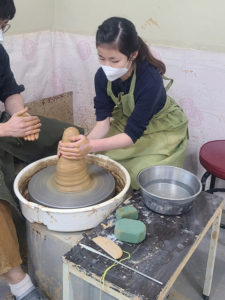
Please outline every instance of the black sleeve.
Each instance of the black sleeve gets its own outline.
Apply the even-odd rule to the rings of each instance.
[[[96,73],[95,78],[95,89],[96,95],[94,98],[94,105],[96,116],[96,120],[98,121],[102,121],[106,119],[107,117],[111,117],[112,116],[112,112],[115,105],[111,98],[107,95],[107,79],[101,67]]]
[[[25,89],[23,85],[18,85],[11,70],[10,65],[9,57],[7,53],[3,47],[1,47],[0,50],[0,64],[1,62],[0,71],[0,99],[3,103],[9,96],[23,92]]]
[[[135,102],[135,107],[132,113],[128,119],[125,128],[124,132],[131,138],[134,143],[142,136],[152,118],[156,113],[162,109],[165,104],[166,98],[166,94],[160,74],[155,74],[152,77],[151,74],[144,74],[140,80],[136,82],[135,93],[134,92]]]

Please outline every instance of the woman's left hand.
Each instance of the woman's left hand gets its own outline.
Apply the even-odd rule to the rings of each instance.
[[[89,139],[83,135],[79,135],[70,138],[70,142],[64,143],[61,140],[58,145],[58,149],[57,153],[58,157],[62,156],[63,157],[69,159],[79,160],[84,158],[90,151],[92,147],[91,147]]]

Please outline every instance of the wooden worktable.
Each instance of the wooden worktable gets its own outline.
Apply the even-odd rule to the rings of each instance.
[[[204,290],[205,299],[207,300],[210,292],[220,221],[223,201],[220,197],[203,192],[198,197],[194,202],[193,208],[186,214],[179,216],[164,216],[153,212],[146,208],[138,191],[123,205],[132,204],[139,210],[139,219],[145,223],[147,228],[147,237],[142,243],[138,244],[119,243],[122,249],[128,251],[131,255],[131,259],[124,261],[125,264],[162,282],[162,286],[130,270],[118,265],[112,268],[107,274],[103,290],[117,299],[139,299],[148,300],[163,299],[166,295],[174,282],[208,230],[213,225]],[[67,253],[64,258],[64,273],[72,273],[76,276],[88,282],[96,287],[101,288],[100,278],[106,269],[113,263],[107,259],[81,248],[78,244]],[[80,242],[104,253],[91,239],[99,235],[108,237],[114,239],[115,212],[105,219],[105,221],[87,234]],[[64,300],[69,299],[74,299],[69,296],[70,288],[68,284],[64,281]]]

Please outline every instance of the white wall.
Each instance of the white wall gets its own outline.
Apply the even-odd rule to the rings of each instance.
[[[178,47],[200,49],[215,51],[225,52],[225,40],[224,36],[225,22],[224,14],[225,8],[225,0],[190,0],[188,1],[180,0],[115,0],[111,1],[107,0],[14,0],[17,9],[17,13],[15,19],[11,21],[12,27],[8,34],[23,33],[45,30],[52,30],[77,33],[77,34],[94,35],[98,26],[107,18],[113,16],[120,16],[125,17],[133,21],[136,26],[138,33],[150,44]]]
[[[187,1],[181,0],[115,0],[111,1],[105,0],[55,0],[54,28],[61,31],[72,32],[80,34],[94,35],[98,26],[107,18],[113,16],[120,16],[125,17],[133,21],[140,36],[144,37],[150,44],[164,45],[168,46],[188,48],[203,49],[225,52],[225,40],[224,36],[225,22],[224,14],[225,10],[225,1],[221,0],[189,0]]]
[[[7,35],[16,34],[27,33],[36,31],[49,30],[53,29],[54,19],[54,10],[55,0],[14,0],[16,8],[16,14],[13,20],[10,21],[11,27],[7,34]],[[64,0],[61,1],[64,2]]]

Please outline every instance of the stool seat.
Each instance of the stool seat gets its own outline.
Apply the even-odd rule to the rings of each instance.
[[[199,156],[200,162],[205,169],[212,174],[217,177],[221,179],[225,179],[225,140],[214,140],[216,141],[211,141],[206,143],[201,147]]]

